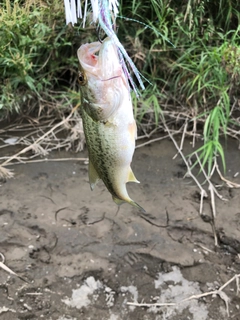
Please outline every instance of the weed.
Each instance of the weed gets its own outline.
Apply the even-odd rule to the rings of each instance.
[[[1,95],[0,102],[0,116],[5,116],[13,112],[29,112],[33,110],[30,105],[32,101],[47,101],[51,102],[52,93],[57,89],[57,91],[66,91],[65,86],[74,87],[75,83],[74,80],[78,66],[76,54],[73,55],[72,39],[75,35],[71,29],[65,25],[63,7],[59,10],[60,7],[57,0],[53,1],[50,7],[39,5],[43,2],[38,2],[26,1],[24,5],[20,6],[17,1],[13,3],[9,0],[5,0],[5,6],[1,7],[0,24],[0,69],[2,76],[0,83],[0,91]]]
[[[221,137],[229,135],[235,127],[234,137],[239,139],[239,120],[238,101],[240,93],[240,47],[240,4],[238,0],[226,1],[219,0],[207,1],[189,0],[185,1],[167,0],[125,0],[120,2],[120,16],[117,20],[118,28],[118,36],[141,73],[150,83],[146,83],[146,88],[139,100],[133,95],[134,113],[139,125],[146,132],[154,128],[161,128],[160,115],[164,114],[169,121],[187,118],[198,122],[198,132],[203,138],[203,146],[196,150],[203,165],[207,165],[209,175],[215,159],[220,158],[224,168],[226,166]],[[57,0],[53,0],[48,5],[40,0],[29,0],[21,1],[21,7],[17,1],[4,0],[0,12],[0,71],[2,76],[0,82],[0,117],[16,112],[34,112],[38,115],[45,105],[59,105],[59,101],[65,101],[61,108],[78,104],[78,90],[76,83],[78,65],[76,50],[82,42],[96,41],[97,37],[92,24],[83,30],[79,25],[72,28],[65,26],[63,3]]]
[[[135,60],[136,65],[141,69],[144,75],[153,85],[147,87],[138,104],[138,112],[135,113],[139,122],[143,124],[144,122],[159,125],[160,112],[177,120],[178,116],[176,111],[193,117],[202,125],[203,146],[196,150],[203,165],[207,165],[208,173],[211,173],[214,161],[219,155],[224,169],[226,168],[225,157],[221,140],[222,134],[226,137],[232,124],[239,126],[239,120],[233,118],[235,97],[239,97],[240,74],[239,61],[239,38],[240,6],[237,1],[210,1],[212,2],[190,0],[186,1],[152,0],[148,5],[140,1],[123,1],[121,16],[131,16],[134,20],[120,25],[119,29],[130,30],[129,36],[132,40],[128,48]],[[147,29],[136,22],[136,20],[143,21],[152,27]],[[144,53],[144,63],[142,60],[139,52]],[[153,126],[149,126],[151,131]],[[237,133],[233,136],[237,138]]]

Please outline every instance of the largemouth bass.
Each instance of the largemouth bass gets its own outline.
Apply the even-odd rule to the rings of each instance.
[[[119,58],[116,46],[110,38],[106,38],[102,43],[98,42],[88,43],[81,46],[78,50],[78,58],[80,63],[79,80],[81,87],[81,113],[86,141],[89,154],[89,176],[90,186],[92,190],[98,181],[101,179],[111,194],[115,203],[119,205],[126,202],[136,207],[142,211],[146,211],[129,197],[126,187],[126,182],[139,182],[135,177],[130,166],[135,148],[135,140],[137,136],[137,130],[134,118],[131,98],[127,80],[122,68]]]

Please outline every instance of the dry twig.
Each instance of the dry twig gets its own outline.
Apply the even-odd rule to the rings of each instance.
[[[188,124],[187,120],[186,119],[183,131],[180,145],[179,150],[181,150],[182,152],[183,148],[184,142],[187,128]],[[175,156],[172,158],[175,159],[177,157],[178,153],[178,151]]]
[[[202,187],[198,180],[197,179],[191,171],[191,168],[190,168],[188,163],[186,159],[178,145],[176,141],[173,137],[171,133],[164,120],[163,121],[163,122],[165,129],[168,133],[169,137],[170,137],[183,160],[187,168],[187,174],[192,177],[192,178],[195,182],[200,190],[201,195],[200,208],[200,214],[202,214],[203,202],[203,198],[207,198],[208,196],[206,192]]]
[[[7,166],[17,165],[22,164],[34,163],[49,162],[56,162],[73,161],[82,161],[87,163],[88,162],[88,158],[58,158],[56,159],[44,159],[30,160],[24,161],[20,159],[18,159],[22,161],[21,162],[15,163],[8,163]]]
[[[25,282],[29,282],[27,281],[19,275],[17,274],[8,267],[5,264],[5,258],[3,254],[1,252],[0,254],[1,259],[2,257],[2,261],[0,263],[0,268],[1,268],[7,272],[13,275],[18,277],[20,279]]]
[[[40,155],[46,156],[50,151],[64,147],[69,149],[71,144],[75,141],[79,141],[78,142],[77,150],[81,150],[83,142],[82,129],[79,125],[80,117],[77,121],[77,124],[73,127],[68,124],[69,120],[75,120],[71,119],[78,106],[75,106],[67,117],[52,127],[51,129],[44,133],[35,141],[32,140],[32,132],[27,134],[26,136],[18,139],[16,144],[23,144],[27,146],[15,154],[9,157],[3,157],[0,159],[5,160],[0,166],[0,178],[9,178],[13,177],[13,172],[6,168],[5,167],[10,165],[22,163],[47,161],[46,159],[42,160],[32,160],[26,161],[27,159],[31,159]],[[65,128],[70,129],[72,133],[68,138],[61,142],[59,140],[55,135]],[[27,157],[22,157],[21,155],[29,151],[33,151],[34,155]],[[46,123],[44,123],[44,127],[38,128],[38,130],[34,130],[35,134],[43,130]],[[28,128],[28,124],[23,126],[18,126],[18,130]],[[49,128],[50,124],[52,125],[52,120],[48,120],[46,128]],[[9,126],[8,130],[16,130],[16,128]],[[61,161],[58,159],[53,159],[49,161]],[[86,159],[81,158],[81,161],[86,161]],[[64,127],[60,129],[60,127]],[[17,161],[19,162],[12,162]]]
[[[240,188],[240,184],[235,183],[223,177],[222,173],[221,172],[217,163],[217,161],[215,157],[215,162],[214,164],[217,171],[221,179],[222,180],[227,184],[229,188]]]

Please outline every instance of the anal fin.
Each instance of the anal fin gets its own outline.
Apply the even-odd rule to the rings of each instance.
[[[112,197],[114,202],[119,206],[124,203],[126,203],[126,201],[125,201],[113,196],[114,197]]]
[[[98,182],[100,179],[100,178],[92,163],[90,159],[89,160],[89,164],[88,168],[89,180],[91,190],[93,190],[95,186]]]
[[[140,183],[136,178],[131,168],[129,168],[129,171],[128,178],[127,182],[131,182]]]

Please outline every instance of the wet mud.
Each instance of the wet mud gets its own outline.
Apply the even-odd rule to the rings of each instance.
[[[0,268],[0,319],[7,320],[23,319],[73,320],[158,320],[162,319],[181,320],[223,320],[228,319],[240,320],[240,298],[237,292],[237,282],[233,281],[223,290],[223,294],[211,294],[195,299],[187,299],[191,296],[217,290],[229,280],[240,273],[240,190],[227,187],[217,176],[213,178],[214,183],[227,201],[216,199],[217,218],[216,224],[219,246],[215,248],[211,222],[211,207],[209,198],[204,200],[204,219],[199,214],[199,191],[190,178],[183,178],[186,171],[180,158],[172,159],[176,152],[171,142],[166,140],[136,150],[133,162],[133,171],[141,184],[128,184],[129,196],[146,209],[146,215],[126,204],[122,205],[119,211],[102,182],[91,192],[88,184],[87,165],[82,161],[50,162],[14,166],[15,178],[1,183],[0,192],[0,251],[5,257],[5,265],[19,275],[21,279]],[[239,170],[239,152],[235,141],[229,141],[226,147],[228,171],[226,176],[240,184],[240,175],[234,177]],[[52,158],[70,157],[68,152],[57,152],[50,154]],[[157,304],[171,304],[173,305],[149,306],[143,304]],[[87,156],[86,152],[70,156]],[[140,302],[144,306],[136,306]]]

